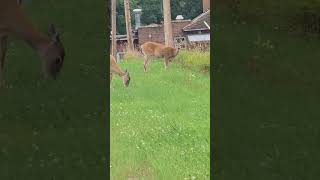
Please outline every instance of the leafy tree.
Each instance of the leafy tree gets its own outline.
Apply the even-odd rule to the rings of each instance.
[[[126,34],[126,29],[125,18],[124,5],[124,1],[122,0],[117,0],[117,34]],[[130,8],[131,12],[132,26],[134,23],[134,13],[133,15],[132,10],[138,8],[142,8],[137,4],[141,1],[139,0],[130,0]]]
[[[142,9],[142,13],[141,20],[142,25],[146,25],[154,23],[160,23],[163,19],[163,13],[162,0],[130,0],[131,17],[132,21],[133,28],[134,26],[134,15],[132,12],[133,9],[140,8]],[[202,11],[202,0],[171,0],[171,15],[172,19],[175,19],[177,15],[182,15],[186,19],[192,19],[199,15]],[[117,34],[125,34],[125,24],[124,7],[123,0],[117,0]]]
[[[181,15],[185,18],[183,19],[192,19],[202,13],[202,0],[171,0],[171,11],[172,19],[175,19],[177,15]]]
[[[145,25],[153,23],[160,23],[163,19],[163,15],[162,0],[141,0],[141,6],[142,10],[141,23]]]

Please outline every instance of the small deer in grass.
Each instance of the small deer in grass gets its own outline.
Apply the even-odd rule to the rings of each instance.
[[[65,53],[64,48],[60,40],[59,35],[56,30],[54,25],[50,25],[48,34],[45,34],[37,30],[35,26],[29,19],[23,11],[19,1],[9,0],[0,0],[0,81],[4,80],[4,70],[5,58],[7,50],[8,44],[7,40],[9,36],[13,35],[20,39],[21,39],[28,43],[33,49],[39,55],[42,60],[42,64],[44,76],[47,78],[57,79],[56,78],[62,67],[64,61]]]
[[[168,47],[162,44],[154,42],[146,42],[140,46],[141,51],[144,57],[144,71],[147,72],[148,65],[149,65],[150,58],[154,57],[157,58],[164,58],[164,61],[165,69],[167,69],[169,62],[172,62],[172,59],[177,56],[178,52],[179,52],[179,48],[177,49],[172,47]]]
[[[129,87],[128,86],[130,82],[130,76],[128,71],[126,69],[125,71],[121,70],[121,69],[117,64],[115,59],[111,54],[110,56],[110,83],[111,85],[112,78],[112,74],[116,74],[120,76],[122,78],[123,82],[123,85],[124,83],[125,87]]]

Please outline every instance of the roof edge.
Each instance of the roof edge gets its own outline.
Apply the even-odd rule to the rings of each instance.
[[[191,23],[182,28],[184,30],[190,26],[193,25],[191,24],[197,21],[197,20],[206,15],[209,13],[210,13],[210,9],[206,10],[208,11],[202,13],[202,14],[199,15],[190,22]]]

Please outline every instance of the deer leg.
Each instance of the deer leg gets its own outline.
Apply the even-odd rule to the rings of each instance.
[[[147,67],[149,63],[149,60],[147,56],[144,56],[144,72],[147,72]]]
[[[7,50],[7,36],[4,36],[0,37],[0,81],[3,81],[4,79],[4,63]]]
[[[110,73],[110,83],[111,85],[112,77],[112,73]]]
[[[167,70],[169,62],[169,59],[165,58],[164,61],[165,66],[165,70]]]

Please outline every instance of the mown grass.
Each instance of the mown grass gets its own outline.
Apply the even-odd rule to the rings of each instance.
[[[214,178],[219,179],[271,179],[275,180],[288,179],[316,179],[320,177],[317,163],[320,158],[318,151],[319,147],[319,135],[320,117],[318,111],[319,102],[320,76],[318,68],[320,65],[319,40],[309,40],[289,35],[283,32],[266,30],[256,25],[232,25],[226,21],[216,18],[215,25],[215,38],[213,78],[214,95],[214,150],[215,154],[214,161]]]
[[[143,72],[143,61],[140,57],[136,59],[128,59],[120,63],[121,68],[129,70],[132,79],[128,88],[124,87],[119,77],[114,77],[111,86],[111,179],[126,179],[130,177],[141,179],[209,179],[209,158],[210,120],[209,116],[210,112],[210,90],[209,75],[188,69],[183,68],[177,63],[170,64],[169,70],[165,71],[163,61],[153,61],[150,65],[150,71],[146,73]]]
[[[107,119],[106,112],[107,104],[106,100],[107,78],[107,63],[105,23],[105,1],[92,2],[80,0],[66,1],[33,1],[24,5],[26,11],[42,31],[46,32],[50,23],[54,23],[60,32],[66,51],[65,64],[57,81],[43,81],[41,75],[41,66],[39,57],[23,42],[12,37],[10,39],[10,47],[5,68],[6,87],[0,89],[0,179],[34,179],[106,179],[107,127]]]

